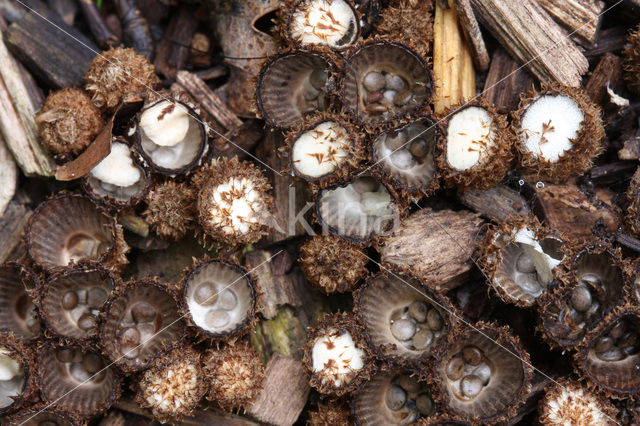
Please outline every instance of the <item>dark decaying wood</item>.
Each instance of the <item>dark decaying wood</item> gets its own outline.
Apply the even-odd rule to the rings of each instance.
[[[78,8],[75,0],[48,0],[48,4],[52,11],[58,14],[66,24],[70,26],[74,26],[75,21]]]
[[[17,260],[21,258],[25,252],[23,234],[24,229],[28,220],[33,211],[26,205],[18,201],[14,200],[10,202],[0,220],[0,240],[2,243],[0,246],[0,263],[10,260]]]
[[[142,15],[137,5],[135,0],[114,0],[113,3],[122,23],[123,33],[130,43],[132,48],[137,52],[147,57],[147,59],[152,60],[154,55],[154,44],[149,25],[146,20]]]
[[[67,25],[52,12],[45,18],[32,11],[28,13],[21,19],[11,24],[4,34],[4,39],[11,53],[46,85],[55,89],[72,86],[80,87],[84,84],[83,77],[89,69],[89,63],[100,50],[95,44],[76,29]]]
[[[632,176],[637,166],[637,162],[633,161],[618,161],[598,166],[594,166],[589,172],[589,177],[591,182],[598,185],[604,186],[616,183],[619,183],[628,179]]]
[[[604,9],[605,5],[604,1],[598,0],[537,0],[540,5],[559,23],[563,25],[577,41],[585,45],[590,45],[595,42],[602,18],[601,14]]]
[[[460,285],[473,267],[473,260],[480,236],[482,221],[479,215],[468,211],[458,211],[446,210],[436,211],[426,208],[416,212],[404,221],[402,225],[390,235],[380,238],[379,249],[382,263],[386,268],[409,272],[422,279],[426,285],[439,292],[445,292]]]
[[[594,46],[586,50],[585,53],[586,57],[591,61],[598,58],[603,54],[608,52],[612,53],[619,52],[625,46],[628,29],[621,26],[617,26],[600,31],[598,38]]]
[[[494,52],[486,79],[483,94],[486,99],[505,112],[512,111],[518,107],[520,93],[525,92],[533,87],[534,81],[530,74],[525,70],[503,49],[497,48]]]
[[[541,188],[536,188],[536,193],[534,209],[537,215],[543,219],[550,228],[569,236],[575,240],[593,237],[593,228],[599,223],[603,224],[607,232],[614,232],[619,227],[619,220],[613,208],[613,199],[615,195],[612,191],[604,188],[597,188],[592,196],[586,194],[573,184],[553,185],[548,184]]]
[[[255,401],[246,408],[247,413],[260,421],[270,424],[281,426],[288,426],[294,424],[305,406],[310,390],[308,377],[301,362],[290,357],[276,353],[266,366],[266,378],[261,392]]]
[[[605,99],[607,88],[607,82],[612,89],[617,87],[621,80],[622,74],[622,60],[616,55],[609,53],[605,53],[602,57],[593,71],[585,87],[587,93],[593,101],[601,105]]]
[[[184,67],[189,56],[190,44],[191,40],[197,29],[197,20],[191,7],[184,5],[172,16],[166,31],[156,50],[156,55],[154,63],[157,72],[171,78],[175,78],[176,72]]]
[[[463,34],[469,46],[470,46],[473,59],[477,71],[486,71],[489,67],[490,60],[481,30],[473,12],[471,5],[470,0],[454,0],[459,23]]]
[[[567,36],[567,32],[556,23],[535,0],[470,0],[477,18],[492,34],[508,52],[515,57],[519,63],[524,64],[530,72],[542,81],[548,82],[555,81],[568,86],[576,87],[581,85],[581,77],[588,69],[588,61],[578,47]]]
[[[512,217],[531,217],[532,213],[525,198],[518,192],[512,189],[502,185],[498,185],[488,190],[471,190],[458,193],[458,198],[461,203],[488,219],[498,222],[502,222]]]
[[[94,0],[78,0],[84,17],[94,38],[98,43],[102,49],[106,49],[117,46],[120,42],[119,36],[112,31],[101,12],[97,8]]]

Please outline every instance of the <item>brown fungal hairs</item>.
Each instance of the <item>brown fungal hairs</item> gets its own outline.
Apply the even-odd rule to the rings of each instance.
[[[155,233],[162,238],[174,240],[178,240],[185,236],[195,220],[194,202],[195,198],[195,190],[185,183],[180,183],[172,181],[167,181],[157,186],[151,190],[146,198],[147,205],[147,209],[143,212],[143,216],[150,225]]]

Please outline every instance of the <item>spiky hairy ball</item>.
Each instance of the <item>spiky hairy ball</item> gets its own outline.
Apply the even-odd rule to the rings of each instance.
[[[433,40],[433,22],[432,18],[433,4],[431,1],[400,0],[391,2],[389,6],[384,9],[380,15],[380,19],[376,25],[376,32],[383,38],[399,41],[413,48],[425,57],[429,54]],[[416,16],[421,17],[416,20]]]
[[[50,93],[43,106],[35,118],[42,143],[50,151],[55,154],[69,154],[76,155],[83,151],[94,139],[102,129],[105,123],[101,113],[94,105],[85,91],[78,88],[64,88],[64,89]]]
[[[364,278],[367,274],[366,265],[369,259],[358,247],[334,235],[322,236],[318,235],[308,240],[300,249],[299,261],[303,272],[308,280],[319,289],[327,294],[336,293],[341,293],[352,290],[360,279]]]
[[[344,404],[334,401],[330,401],[326,404],[320,403],[315,411],[310,411],[307,426],[324,426],[345,425],[352,424],[352,422],[349,408]]]
[[[157,186],[146,196],[147,208],[143,213],[144,218],[151,226],[153,231],[162,238],[174,240],[178,240],[185,236],[187,232],[195,221],[194,203],[196,196],[195,190],[184,183],[179,183],[172,181],[168,181]]]
[[[617,411],[610,401],[580,385],[577,381],[572,381],[565,379],[561,379],[547,391],[540,404],[540,421],[542,425],[555,426],[568,425],[572,426],[585,425],[612,425],[617,423],[615,419]]]
[[[206,389],[203,372],[200,365],[200,353],[190,347],[179,347],[155,360],[151,368],[144,372],[138,385],[135,399],[140,406],[150,409],[156,419],[163,423],[175,420],[191,413],[205,393]]]
[[[245,341],[239,341],[234,344],[229,344],[220,349],[209,349],[203,356],[203,368],[209,384],[207,399],[214,401],[223,409],[229,411],[235,408],[245,407],[259,395],[265,377],[264,368],[258,355],[250,344]]]
[[[161,83],[155,72],[154,66],[142,55],[137,54],[133,49],[117,47],[97,55],[90,64],[90,69],[84,77],[86,84],[85,88],[90,95],[93,102],[97,107],[103,110],[112,110],[117,106],[124,95],[145,92],[153,90]]]
[[[635,29],[637,30],[630,31],[627,37],[627,44],[623,50],[624,60],[624,78],[627,84],[628,89],[636,94],[640,94],[640,25]]]
[[[205,235],[230,247],[257,242],[266,232],[273,204],[273,197],[269,192],[271,185],[259,168],[252,163],[245,161],[240,162],[236,157],[231,159],[220,158],[203,168],[194,175],[192,182],[198,191],[197,202],[197,220]]]

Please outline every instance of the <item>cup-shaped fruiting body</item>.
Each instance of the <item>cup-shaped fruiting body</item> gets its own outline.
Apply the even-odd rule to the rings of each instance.
[[[402,365],[410,365],[423,361],[434,354],[446,341],[446,337],[453,327],[449,312],[454,309],[446,298],[430,290],[416,279],[388,274],[378,274],[367,281],[354,295],[354,309],[370,345],[375,351],[377,356],[390,362]]]
[[[566,265],[567,274],[561,278],[565,284],[544,295],[538,300],[539,308],[540,328],[545,339],[553,346],[573,347],[581,342],[587,332],[599,323],[605,314],[621,302],[628,288],[627,265],[622,259],[618,251],[603,243],[583,247],[577,250],[577,254]]]
[[[140,202],[148,191],[151,184],[151,177],[149,172],[142,164],[142,159],[133,151],[129,147],[125,140],[117,137],[111,144],[111,151],[100,163],[93,168],[83,181],[84,190],[98,203],[117,209],[131,208]]]
[[[46,405],[46,404],[39,403],[19,411],[12,415],[6,417],[7,425],[12,426],[74,426],[81,424],[76,417],[65,412]]]
[[[162,238],[174,240],[178,240],[185,236],[196,220],[194,206],[195,208],[196,193],[194,189],[185,183],[170,180],[155,186],[146,196],[147,209],[142,214],[147,222],[155,233]]]
[[[573,174],[584,172],[591,167],[593,159],[603,152],[604,148],[602,142],[604,131],[599,106],[592,102],[582,89],[567,87],[555,84],[543,86],[542,91],[532,91],[520,101],[519,110],[514,113],[512,125],[516,136],[516,147],[520,154],[519,165],[539,178],[555,181],[563,180]]]
[[[350,0],[289,0],[282,3],[280,19],[282,23],[280,30],[280,34],[283,39],[292,44],[298,46],[320,45],[333,49],[343,49],[355,43],[359,35],[360,28],[359,17],[354,6]]]
[[[198,192],[197,205],[197,216],[198,222],[205,236],[231,247],[239,245],[255,243],[266,234],[273,204],[273,196],[269,193],[271,186],[268,179],[256,165],[247,161],[240,161],[235,157],[231,159],[220,158],[198,171],[193,179],[194,186]]]
[[[356,244],[366,243],[374,237],[390,230],[400,217],[401,210],[394,193],[388,189],[387,185],[379,180],[369,175],[359,175],[345,183],[320,191],[316,197],[315,204],[315,212],[318,222],[334,234]]]
[[[207,399],[214,402],[223,409],[229,411],[247,406],[260,395],[265,377],[264,368],[257,353],[248,342],[240,340],[226,345],[220,349],[209,349],[203,354],[202,361],[203,369],[208,382]]]
[[[191,325],[195,327],[199,333],[214,339],[225,339],[242,334],[248,331],[252,325],[255,318],[256,301],[257,295],[254,284],[247,271],[233,262],[215,259],[202,261],[190,269],[186,274],[182,282],[181,307]]]
[[[12,413],[32,402],[32,396],[36,390],[35,377],[35,364],[34,355],[30,348],[21,343],[15,339],[12,334],[1,333],[0,339],[0,416]]]
[[[135,399],[139,405],[150,410],[155,418],[162,423],[178,420],[183,417],[190,415],[204,395],[206,390],[205,377],[200,364],[200,353],[191,347],[178,347],[156,359],[150,367],[141,374],[141,378],[136,385],[136,392]]]
[[[100,343],[104,354],[123,371],[128,373],[142,370],[150,366],[154,359],[167,350],[179,344],[185,333],[185,326],[180,315],[174,293],[164,284],[150,279],[134,282],[129,282],[117,287],[112,293],[105,304],[99,328]]]
[[[94,105],[85,91],[78,88],[65,88],[50,94],[35,118],[37,124],[41,142],[48,150],[55,154],[65,154],[76,155],[81,153],[94,139],[101,131],[105,123],[102,114]]]
[[[310,375],[310,384],[321,393],[336,396],[340,396],[351,393],[360,385],[369,379],[375,367],[374,359],[363,334],[361,328],[352,315],[345,313],[329,314],[315,326],[308,331],[304,351],[303,362]]]
[[[285,140],[288,149],[289,169],[292,174],[319,187],[325,187],[333,183],[349,178],[362,163],[366,156],[363,142],[359,129],[343,115],[326,113],[322,113],[307,119],[288,133]]]
[[[640,94],[640,27],[638,27],[627,35],[627,43],[624,48],[623,52],[624,56],[624,62],[623,66],[624,70],[624,78],[629,90],[636,94]]]
[[[82,260],[102,265],[110,269],[114,269],[128,262],[124,253],[128,250],[120,227],[112,216],[85,196],[67,193],[52,198],[40,204],[29,220],[25,234],[27,252],[37,265],[46,270],[54,270]]]
[[[305,276],[311,283],[326,294],[350,292],[358,282],[366,276],[368,272],[366,266],[369,260],[367,256],[359,247],[332,235],[323,236],[317,235],[308,240],[301,246],[298,261]]]
[[[582,425],[613,425],[617,424],[616,418],[617,410],[610,401],[593,392],[576,380],[560,379],[545,390],[545,394],[539,405],[539,420],[542,425],[549,426]]]
[[[442,128],[431,115],[422,115],[408,123],[383,131],[376,136],[371,147],[372,157],[376,170],[383,176],[386,181],[400,192],[415,195],[419,197],[430,194],[439,187],[439,175],[436,165],[436,149],[438,142],[442,137]]]
[[[257,106],[262,117],[270,126],[282,129],[288,129],[300,122],[308,114],[328,110],[331,102],[330,93],[333,89],[335,68],[333,60],[325,53],[319,50],[308,50],[304,49],[282,53],[269,58],[263,66],[258,77],[256,92]]]
[[[438,163],[446,183],[464,190],[469,189],[488,189],[494,186],[502,180],[510,169],[513,155],[514,136],[508,125],[506,116],[498,114],[494,106],[484,100],[478,100],[455,108],[445,113],[446,120],[444,124],[445,136],[441,141]]]
[[[330,400],[325,403],[319,402],[316,409],[309,411],[309,417],[307,421],[307,426],[320,426],[353,424],[353,422],[349,407],[338,401]]]
[[[77,346],[58,344],[48,340],[39,350],[37,357],[37,378],[43,401],[52,406],[79,417],[91,417],[105,412],[117,399],[120,393],[120,378],[115,368],[107,368],[108,363],[97,350]]]
[[[97,107],[103,110],[112,110],[119,104],[122,97],[129,94],[134,94],[152,91],[162,84],[156,74],[153,66],[144,55],[135,54],[134,49],[116,47],[97,55],[90,64],[90,69],[84,77],[86,84],[85,88],[90,95],[93,102]]]
[[[542,295],[558,276],[560,263],[567,257],[567,245],[560,237],[545,229],[537,221],[515,220],[491,229],[481,247],[483,251],[481,261],[489,277],[489,284],[496,293],[505,301],[523,307],[528,307],[534,305],[535,301]]]
[[[8,262],[0,266],[0,330],[11,334],[18,339],[30,340],[36,338],[40,335],[41,325],[34,298],[33,293],[39,282],[38,277],[28,268],[20,263]]]
[[[640,374],[638,374],[638,365],[640,365],[640,307],[633,303],[626,303],[618,306],[602,319],[595,328],[587,334],[574,357],[577,366],[583,378],[587,378],[587,384],[600,390],[608,396],[616,398],[635,397],[640,394]]]
[[[340,79],[340,97],[345,108],[363,124],[376,124],[417,110],[427,104],[433,92],[433,77],[424,59],[418,54],[406,46],[396,42],[373,40],[357,45],[347,59]]]
[[[430,1],[394,1],[386,5],[379,15],[379,19],[375,24],[376,34],[380,37],[386,39],[399,41],[413,48],[424,57],[427,57],[431,50],[431,46],[434,37],[432,12],[434,7],[434,2]],[[416,19],[417,15],[421,18]]]
[[[117,279],[106,270],[100,267],[89,267],[79,266],[53,275],[38,289],[38,293],[40,310],[47,328],[55,335],[75,341],[81,341],[89,339],[97,335],[98,323],[98,316],[111,291],[117,286]]]
[[[162,99],[145,107],[138,115],[135,137],[137,149],[143,158],[155,172],[168,175],[174,175],[186,173],[198,165],[208,145],[208,134],[207,127],[197,113],[188,105],[179,101],[171,99]]]
[[[352,404],[352,410],[356,425],[384,426],[389,425],[406,425],[413,424],[420,418],[432,416],[436,410],[434,399],[431,391],[426,383],[419,381],[416,375],[410,370],[392,369],[388,371],[379,371],[356,391]]]
[[[432,379],[439,390],[436,395],[446,410],[466,421],[481,424],[492,424],[506,418],[511,418],[518,406],[522,404],[531,387],[532,371],[528,353],[522,347],[517,337],[513,336],[508,328],[485,323],[478,323],[471,327],[462,327],[449,335],[447,346],[437,357]]]

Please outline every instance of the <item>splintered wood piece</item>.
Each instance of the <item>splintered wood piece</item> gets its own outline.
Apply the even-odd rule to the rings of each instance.
[[[255,119],[246,119],[240,127],[232,130],[223,135],[218,134],[214,136],[214,143],[217,153],[221,156],[229,158],[236,156],[241,160],[247,158],[249,153],[264,136],[264,127],[262,123]]]
[[[70,86],[81,87],[84,83],[83,78],[89,68],[89,64],[100,50],[95,44],[76,29],[67,25],[53,12],[45,16],[32,11],[24,15],[22,19],[11,24],[4,34],[5,42],[11,53],[46,85],[57,89]]]
[[[124,35],[136,52],[145,56],[150,60],[153,60],[154,50],[154,42],[149,25],[146,19],[142,14],[135,0],[113,0],[113,5],[117,12],[121,22]]]
[[[612,232],[619,228],[619,220],[613,209],[613,200],[616,193],[604,188],[597,188],[593,197],[589,197],[573,184],[564,185],[546,185],[541,188],[536,188],[536,204],[534,208],[550,228],[570,236],[575,240],[592,237],[592,228],[601,220],[607,232]]]
[[[604,1],[596,0],[536,0],[556,21],[564,26],[581,44],[592,45],[596,40],[601,21],[601,15],[605,5]]]
[[[2,184],[0,187],[0,216],[4,213],[9,203],[15,194],[18,177],[18,171],[14,160],[11,154],[8,150],[2,135],[0,135],[0,181]]]
[[[607,82],[610,87],[616,88],[621,80],[622,61],[620,57],[610,53],[605,53],[592,73],[590,78],[585,87],[586,92],[594,102],[602,105],[606,98],[607,90]]]
[[[578,87],[581,83],[581,76],[588,71],[588,61],[581,51],[567,35],[566,31],[559,26],[535,0],[471,0],[476,15],[481,23],[487,27],[504,48],[521,63],[525,65],[538,79],[544,82],[556,81],[567,86]]]
[[[301,362],[289,357],[276,353],[266,366],[266,378],[261,392],[257,399],[246,408],[248,414],[260,421],[280,426],[289,426],[294,424],[304,408],[310,391],[309,379]]]
[[[79,3],[84,16],[88,24],[92,34],[100,46],[104,49],[117,46],[120,42],[119,37],[111,30],[102,14],[98,9],[94,1],[95,0],[79,0]]]
[[[585,51],[585,55],[590,61],[599,59],[601,55],[608,52],[611,53],[617,52],[622,50],[626,42],[628,30],[625,26],[617,26],[609,28],[600,31],[597,40],[592,47]]]
[[[494,52],[489,70],[485,82],[483,96],[490,102],[505,111],[511,111],[517,109],[519,101],[520,94],[533,88],[534,81],[530,74],[519,65],[506,51],[501,48],[497,48]]]
[[[184,5],[172,17],[165,33],[161,41],[156,50],[156,58],[154,62],[155,67],[158,72],[168,77],[175,78],[177,71],[183,68],[186,63],[189,56],[190,46],[191,40],[197,29],[197,20],[192,10],[188,5]]]
[[[205,82],[194,74],[187,71],[180,71],[176,73],[177,83],[183,87],[199,104],[202,108],[210,114],[225,128],[229,131],[236,129],[242,125],[242,121],[229,109],[224,101],[214,92],[207,86]]]
[[[33,211],[24,204],[14,200],[9,203],[4,213],[0,219],[0,241],[2,241],[2,245],[0,245],[0,264],[9,260],[16,260],[22,257],[25,252],[23,233],[27,222]]]
[[[439,114],[444,112],[448,108],[458,104],[475,96],[475,74],[470,50],[463,38],[458,23],[456,10],[453,6],[448,9],[444,8],[437,2],[435,12],[434,29],[433,69],[436,81],[434,105],[434,111]]]
[[[378,245],[382,264],[392,269],[409,271],[423,280],[426,285],[439,292],[446,292],[462,283],[473,266],[472,258],[476,251],[482,220],[479,215],[468,211],[457,211],[448,210],[434,211],[426,207],[413,214],[395,231],[391,235],[381,238]]]
[[[473,57],[474,65],[478,71],[486,71],[489,67],[490,60],[482,34],[478,23],[472,9],[470,0],[454,0],[455,5],[458,16],[458,20]]]
[[[471,190],[458,193],[458,198],[461,203],[480,214],[484,217],[499,223],[514,217],[531,217],[532,213],[525,198],[519,192],[502,185],[498,185],[488,190]]]

